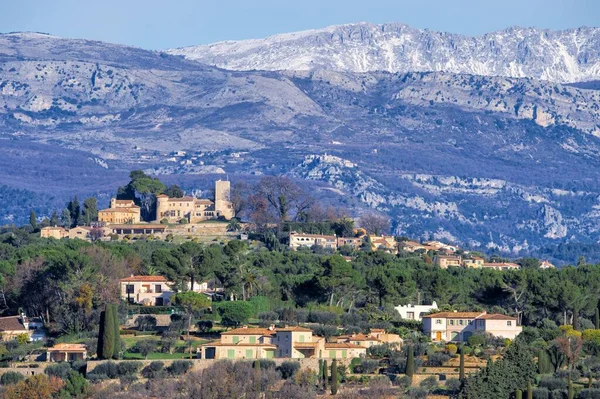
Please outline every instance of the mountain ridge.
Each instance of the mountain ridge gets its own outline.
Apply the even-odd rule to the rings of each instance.
[[[579,81],[596,80],[600,78],[600,28],[586,27],[556,31],[545,29],[513,27],[477,36],[470,36],[413,28],[402,23],[376,24],[362,22],[270,36],[266,38],[223,42],[165,50],[170,54],[183,56],[189,59],[231,70],[311,70],[319,68],[348,72],[365,72],[384,71],[396,73],[412,72],[443,71],[491,76],[526,77],[565,83]]]

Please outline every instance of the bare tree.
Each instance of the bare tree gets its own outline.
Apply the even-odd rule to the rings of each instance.
[[[261,179],[257,187],[257,194],[265,199],[269,206],[270,210],[275,216],[279,222],[295,219],[308,210],[313,202],[312,198],[290,179],[286,177],[278,176],[268,176]]]
[[[366,230],[368,234],[372,234],[377,236],[381,234],[385,234],[389,233],[390,229],[390,220],[386,217],[376,213],[371,213],[361,214],[359,226]]]

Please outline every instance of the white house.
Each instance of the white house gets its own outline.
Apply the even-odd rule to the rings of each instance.
[[[414,305],[410,304],[402,306],[397,306],[395,308],[403,319],[415,320],[420,321],[422,320],[422,316],[428,314],[430,311],[439,309],[438,308],[437,304],[434,300],[431,305]]]
[[[427,315],[423,317],[424,334],[430,338],[435,342],[465,342],[475,333],[488,333],[494,336],[504,338],[513,339],[522,331],[522,327],[517,323],[517,319],[513,317],[499,314],[489,314],[485,312],[444,312]]]

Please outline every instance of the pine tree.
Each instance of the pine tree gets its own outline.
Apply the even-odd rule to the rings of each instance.
[[[67,207],[68,210],[70,215],[71,221],[71,223],[69,227],[74,227],[78,225],[80,221],[80,218],[81,210],[79,202],[77,198],[77,196],[75,196],[72,201],[70,201]]]
[[[414,374],[414,349],[412,345],[407,347],[407,360],[405,374],[412,379],[412,378]]]
[[[69,210],[65,208],[66,209],[63,209],[61,216],[61,222],[63,227],[67,229],[69,229],[71,226],[72,222],[71,215]]]
[[[331,366],[331,393],[332,395],[336,395],[338,391],[338,376],[337,361],[338,360],[334,359]]]
[[[57,211],[54,211],[51,216],[49,224],[51,225],[49,226],[58,226],[60,223],[58,215],[56,212]]]
[[[464,348],[465,347],[461,346],[460,350],[460,354],[459,373],[459,377],[460,381],[463,381],[465,377],[465,365],[464,352]]]
[[[97,221],[98,217],[98,212],[97,201],[95,197],[91,197],[84,200],[84,202],[82,214],[82,218],[85,225],[89,225],[93,222]]]
[[[115,336],[114,331],[114,310],[113,305],[107,304],[105,309],[104,326],[102,340],[102,348],[101,357],[104,359],[109,359],[113,357],[114,351]]]
[[[118,359],[121,349],[120,332],[119,323],[118,304],[112,305],[113,309],[113,334],[114,338],[113,351],[113,359]]]
[[[527,399],[533,399],[533,388],[531,382],[532,381],[529,381],[527,387]]]
[[[323,360],[323,389],[327,391],[328,375],[327,360]]]
[[[36,214],[34,210],[31,210],[30,213],[29,222],[33,229],[36,229],[37,227],[37,218]]]

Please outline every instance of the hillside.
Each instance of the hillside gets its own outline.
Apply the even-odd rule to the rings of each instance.
[[[342,72],[323,69],[308,71],[228,71],[164,53],[93,41],[65,39],[30,33],[0,35],[0,139],[3,144],[0,165],[0,194],[6,206],[0,208],[0,223],[26,222],[30,206],[43,215],[63,206],[69,196],[97,194],[105,205],[111,192],[126,181],[129,169],[142,168],[188,189],[201,188],[214,176],[226,173],[234,181],[267,174],[287,174],[340,197],[356,214],[371,206],[392,216],[395,232],[422,238],[443,238],[481,249],[498,249],[515,254],[565,242],[593,242],[600,239],[600,183],[596,180],[600,165],[600,93],[593,84],[568,85],[535,79],[433,72]]]
[[[539,79],[558,82],[573,82],[600,79],[600,28],[582,28],[560,31],[515,27],[474,37],[419,29],[397,23],[378,25],[367,23],[357,23],[330,27],[322,29],[277,35],[262,39],[223,42],[170,50],[171,54],[182,55],[189,59],[231,70],[311,70],[324,69],[343,72],[366,72],[385,71],[395,73],[443,71],[454,73]]]

